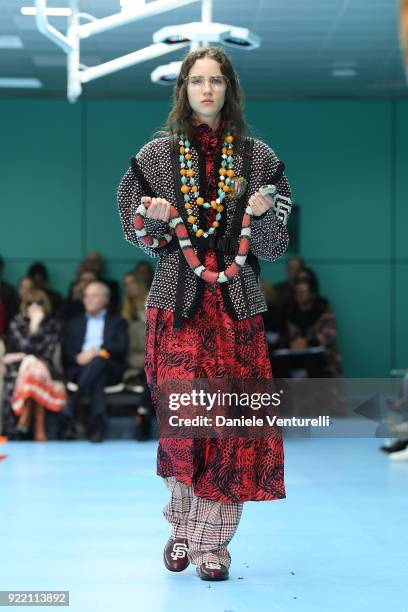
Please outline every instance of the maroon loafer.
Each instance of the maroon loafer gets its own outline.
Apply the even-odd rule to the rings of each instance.
[[[229,576],[228,568],[220,563],[212,562],[206,562],[200,565],[202,566],[196,568],[197,573],[201,580],[217,581],[226,580],[230,577]]]
[[[188,541],[184,538],[176,538],[174,539],[170,538],[165,547],[163,555],[165,567],[169,570],[175,572],[182,572],[190,563],[187,555],[188,547]]]

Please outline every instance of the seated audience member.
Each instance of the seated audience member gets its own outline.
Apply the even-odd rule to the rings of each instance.
[[[34,262],[29,268],[27,275],[31,278],[36,288],[41,289],[46,293],[50,301],[53,315],[57,314],[62,303],[62,295],[49,287],[49,276],[47,268],[42,262]]]
[[[144,390],[140,403],[136,411],[135,419],[136,427],[135,437],[139,440],[149,439],[151,431],[151,419],[153,412],[150,394],[144,370],[145,347],[146,315],[145,305],[148,292],[145,282],[133,272],[128,272],[124,278],[124,300],[122,308],[122,316],[127,322],[128,327],[129,347],[127,358],[127,368],[122,379],[130,386],[143,386]]]
[[[277,283],[272,286],[273,292],[272,296],[274,305],[282,312],[283,312],[291,296],[294,280],[299,271],[304,268],[304,262],[299,256],[293,256],[288,259],[286,263],[287,275],[287,280]]]
[[[64,301],[59,311],[59,316],[64,322],[75,317],[83,315],[85,310],[83,303],[84,291],[88,284],[97,280],[95,272],[87,268],[82,264],[80,264],[77,269],[77,279],[71,284],[68,296]]]
[[[316,293],[319,294],[320,291],[319,286],[319,282],[316,273],[312,269],[307,267],[303,267],[302,269],[297,272],[294,278],[293,283],[293,287],[296,281],[303,280],[310,280],[315,288]],[[326,299],[320,296],[322,300]]]
[[[135,274],[144,282],[147,287],[148,291],[150,290],[152,284],[154,273],[154,269],[150,263],[150,262],[143,260],[137,263],[134,268]]]
[[[59,327],[57,322],[51,315],[51,306],[47,294],[39,289],[33,289],[21,303],[21,314],[16,315],[10,324],[6,340],[6,352],[2,360],[6,366],[4,397],[4,431],[10,438],[23,436],[29,433],[33,421],[34,440],[39,441],[46,441],[45,410],[57,413],[61,411],[67,399],[65,387],[61,381],[62,373],[58,368],[55,357],[59,339]]]
[[[338,377],[341,373],[341,358],[336,346],[336,329],[335,316],[326,299],[319,296],[315,282],[307,278],[296,280],[293,289],[292,298],[288,304],[286,315],[287,325],[287,346],[291,349],[305,349],[313,347],[321,347],[325,350],[321,353],[310,354],[304,357],[304,367],[308,372],[309,377]]]
[[[119,285],[117,281],[112,279],[108,279],[104,276],[105,268],[105,261],[101,254],[95,251],[90,251],[82,263],[84,268],[91,270],[95,273],[96,279],[106,285],[109,289],[110,295],[110,299],[108,307],[109,310],[117,313],[119,309],[120,298]]]
[[[104,439],[107,419],[104,387],[121,382],[124,370],[128,344],[126,325],[125,320],[118,315],[107,311],[109,300],[109,288],[98,280],[87,285],[84,292],[84,301],[85,313],[67,322],[62,335],[62,353],[66,379],[77,384],[78,388],[71,397],[63,412],[64,420],[72,423],[76,406],[82,394],[90,394],[90,440],[94,442],[100,442]]]
[[[18,297],[14,287],[10,284],[3,280],[4,262],[3,258],[0,255],[0,312],[2,328],[2,332],[0,336],[4,334],[7,330],[11,320],[16,314],[18,310]]]

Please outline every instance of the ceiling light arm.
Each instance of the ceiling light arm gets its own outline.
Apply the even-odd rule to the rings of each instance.
[[[96,66],[87,68],[79,73],[80,83],[85,83],[129,67],[142,62],[164,55],[190,45],[186,42],[171,46],[161,43],[154,44],[139,50],[114,59]]]
[[[134,21],[142,19],[166,12],[171,10],[199,2],[201,0],[156,0],[142,7],[132,9],[128,8],[124,11],[99,19],[94,22],[86,24],[82,24],[78,26],[78,33],[81,38],[87,38],[92,35],[113,29],[123,25],[126,25]]]
[[[67,37],[58,30],[49,24],[46,12],[46,0],[35,0],[36,7],[37,11],[36,16],[36,22],[38,30],[61,48],[62,48],[65,53],[70,53],[73,49],[72,45]],[[73,6],[73,10],[77,7]]]

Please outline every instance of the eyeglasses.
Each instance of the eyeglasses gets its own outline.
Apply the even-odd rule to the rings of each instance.
[[[199,88],[203,86],[207,80],[207,78],[203,76],[195,75],[192,75],[185,77],[185,81],[193,88]],[[215,89],[220,89],[226,85],[228,81],[227,77],[223,75],[213,75],[208,78],[211,86]]]
[[[27,302],[27,306],[30,306],[34,304],[41,306],[44,306],[44,300],[40,299],[36,300],[32,300]]]

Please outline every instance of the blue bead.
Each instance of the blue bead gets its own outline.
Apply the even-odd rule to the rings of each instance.
[[[183,162],[185,160],[185,156],[184,155],[180,155],[179,158],[180,162]]]
[[[186,176],[182,176],[181,178],[181,182],[184,184],[188,183],[187,182],[187,180]]]
[[[215,228],[214,227],[210,227],[212,228],[209,228],[208,232],[209,234],[213,234],[215,232]]]
[[[190,184],[193,185],[196,183],[196,179],[192,178],[190,180]]]
[[[187,140],[185,140],[185,144],[184,142],[185,147],[190,147],[190,142]]]
[[[220,188],[218,191],[218,193],[220,196],[221,197],[225,192]]]
[[[197,232],[198,230],[198,226],[195,224],[193,224],[192,228],[194,232]]]
[[[206,202],[203,204],[203,207],[207,209],[210,208],[210,203]]]
[[[218,222],[221,218],[221,213],[217,213],[216,215],[216,219]]]
[[[192,162],[193,161],[189,160],[187,162],[187,167],[190,168],[192,167]]]
[[[190,198],[191,197],[187,194],[184,195],[184,200],[185,202],[189,202]]]

